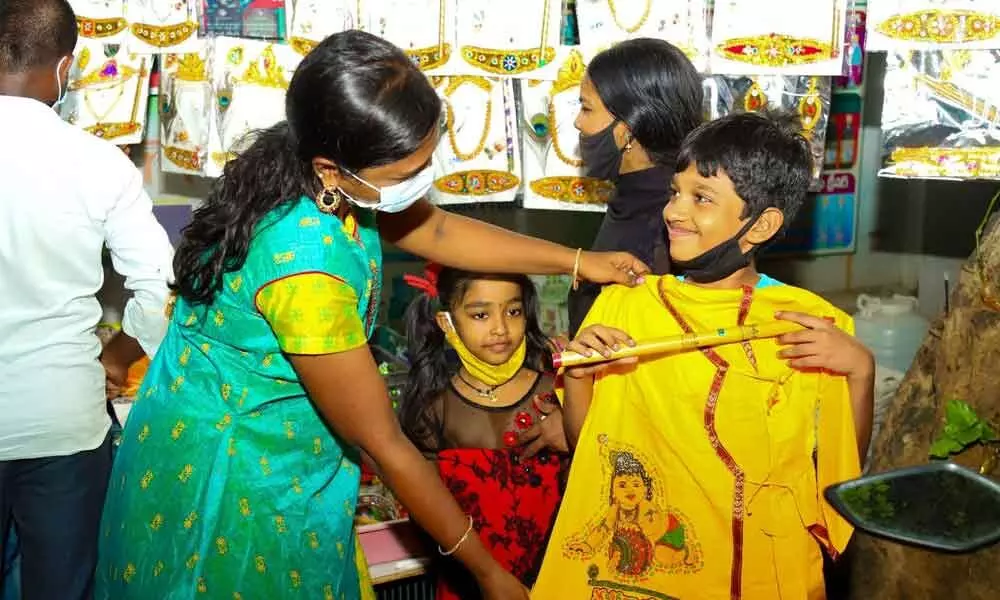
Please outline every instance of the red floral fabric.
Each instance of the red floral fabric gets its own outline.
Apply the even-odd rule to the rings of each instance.
[[[470,515],[482,541],[497,561],[527,585],[531,584],[537,574],[561,497],[560,480],[562,470],[560,458],[544,453],[523,461],[514,450],[485,449],[446,449],[438,453],[439,474],[466,514]],[[440,571],[436,600],[468,600],[480,597],[475,581],[459,564],[445,564]]]

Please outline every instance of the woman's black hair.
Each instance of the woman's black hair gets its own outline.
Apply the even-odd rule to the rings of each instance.
[[[548,338],[542,331],[538,321],[539,307],[538,294],[530,277],[522,275],[474,273],[445,267],[439,273],[437,283],[438,298],[432,298],[422,292],[408,307],[405,320],[410,364],[409,381],[399,404],[398,416],[402,429],[422,451],[433,451],[442,448],[443,424],[432,408],[433,404],[447,388],[454,371],[448,361],[446,351],[448,347],[445,337],[436,320],[437,313],[442,310],[452,312],[460,306],[471,284],[478,280],[503,281],[517,284],[521,290],[525,321],[526,352],[524,366],[542,372],[552,372],[552,347]]]
[[[185,229],[174,259],[175,289],[183,299],[195,304],[209,304],[221,287],[223,274],[242,268],[256,227],[264,215],[303,196],[315,197],[322,189],[311,163],[314,158],[323,157],[352,172],[396,162],[414,154],[438,126],[442,103],[426,78],[399,48],[372,34],[351,30],[329,36],[303,59],[292,78],[286,96],[286,121],[254,134],[251,145],[226,165],[223,175],[214,184],[206,202],[194,212],[192,221]]]
[[[672,168],[683,139],[703,121],[703,96],[702,79],[691,62],[681,50],[666,41],[648,38],[636,38],[619,43],[597,54],[588,65],[587,74],[603,104],[613,116],[627,125],[633,135],[655,164]]]

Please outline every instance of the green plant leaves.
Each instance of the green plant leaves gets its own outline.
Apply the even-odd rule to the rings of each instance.
[[[949,400],[946,406],[945,423],[943,431],[932,444],[929,450],[930,457],[938,459],[947,459],[950,455],[959,453],[969,446],[979,443],[985,443],[997,441],[997,435],[986,421],[980,418],[968,404],[959,400]]]

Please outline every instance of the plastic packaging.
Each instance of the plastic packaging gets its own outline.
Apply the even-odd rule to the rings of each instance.
[[[924,52],[897,51],[888,53],[882,121],[883,155],[886,165],[879,173],[885,176],[929,178],[1000,179],[1000,87],[996,82],[1000,74],[1000,50],[936,50]]]

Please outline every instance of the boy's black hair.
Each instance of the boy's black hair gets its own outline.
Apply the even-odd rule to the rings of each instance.
[[[766,111],[759,113],[733,113],[698,127],[683,141],[678,158],[677,173],[682,172],[694,163],[702,177],[713,177],[721,170],[733,183],[736,192],[746,205],[741,218],[756,218],[769,208],[776,208],[784,214],[784,226],[770,241],[775,241],[794,219],[806,196],[812,177],[813,160],[809,144],[801,132],[801,123],[797,114],[787,111]]]
[[[67,0],[1,0],[0,5],[0,72],[10,74],[22,73],[31,69],[54,66],[60,58],[72,54],[77,40],[77,26],[73,10]]]

